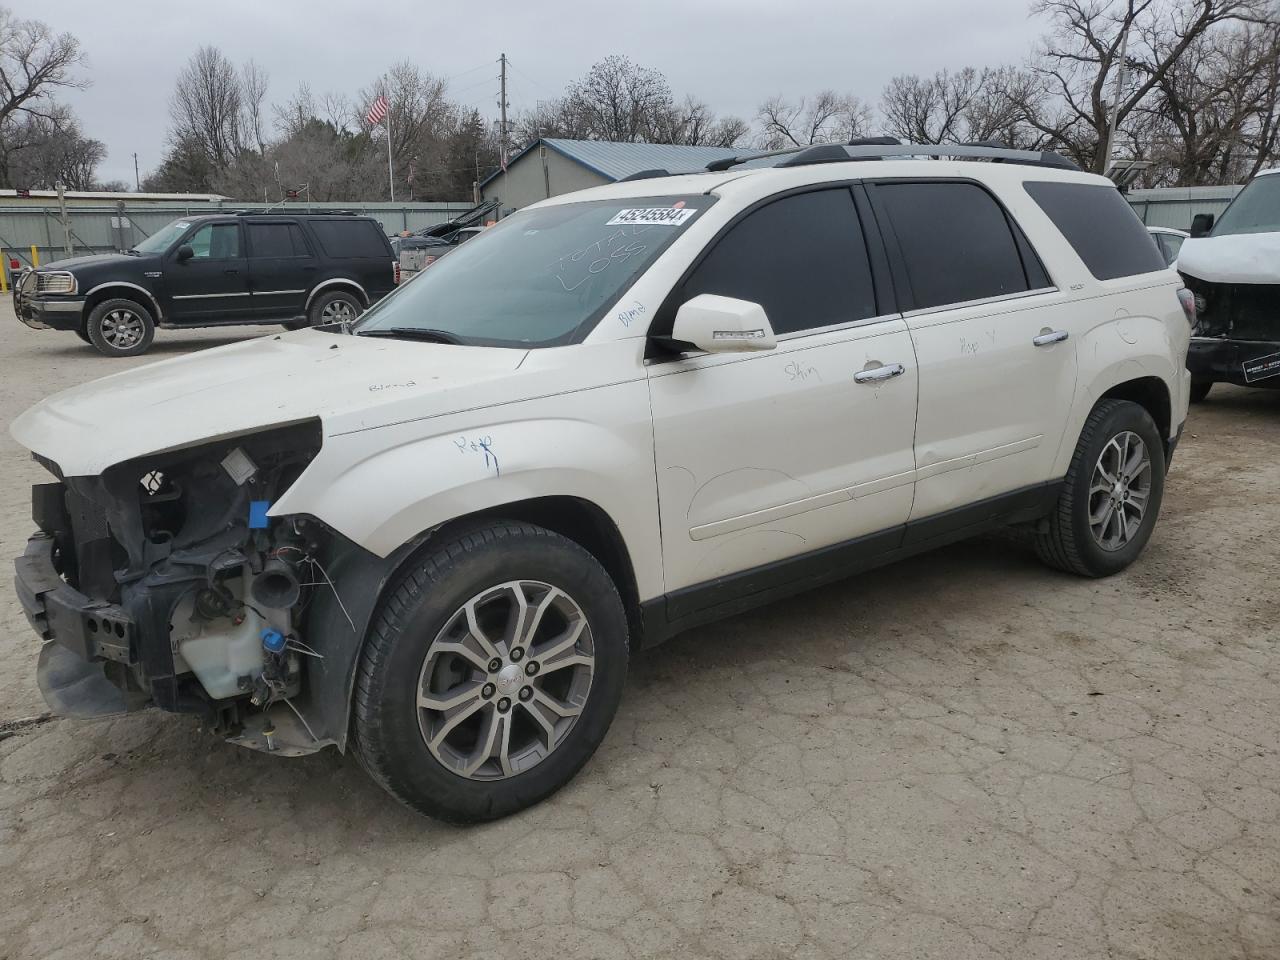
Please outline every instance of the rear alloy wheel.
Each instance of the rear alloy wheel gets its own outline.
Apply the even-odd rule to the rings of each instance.
[[[356,320],[364,310],[363,305],[355,295],[345,291],[335,290],[317,295],[308,313],[308,323],[312,326],[317,326],[335,324],[348,325]]]
[[[154,339],[155,329],[153,318],[147,309],[135,301],[124,299],[110,299],[96,305],[90,313],[86,326],[87,339],[101,353],[110,357],[124,357],[140,355],[146,351]]]
[[[1147,411],[1134,402],[1104,399],[1094,408],[1085,423],[1055,508],[1047,520],[1047,528],[1036,533],[1035,544],[1039,557],[1049,565],[1084,576],[1101,577],[1119,572],[1134,561],[1149,540],[1162,502],[1165,472],[1165,454],[1160,434]]]
[[[600,563],[579,545],[551,531],[524,523],[495,521],[433,540],[434,549],[409,563],[381,597],[358,668],[352,728],[358,757],[374,779],[399,800],[422,813],[457,822],[476,822],[510,815],[541,800],[571,780],[604,738],[620,700],[627,667],[629,631],[619,592]]]

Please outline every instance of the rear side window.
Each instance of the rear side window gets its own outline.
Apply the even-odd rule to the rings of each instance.
[[[876,184],[873,194],[890,219],[906,267],[916,310],[1025,292],[1033,287],[1029,283],[1019,242],[1001,206],[982,188],[969,182]],[[1043,272],[1027,244],[1025,253],[1034,263],[1036,281],[1042,280]],[[1045,286],[1048,282],[1037,282],[1034,287]]]
[[[721,237],[686,282],[682,302],[700,294],[718,294],[761,304],[777,334],[784,334],[863,319],[876,315],[874,290],[865,242],[850,190],[843,188],[804,193],[778,199],[750,213]]]
[[[387,247],[387,242],[374,224],[366,220],[311,220],[311,225],[325,254],[332,258],[375,258],[388,259],[391,255]]]
[[[251,256],[258,258],[286,258],[308,256],[309,252],[300,227],[296,224],[279,223],[255,224],[251,223],[247,225],[249,237],[249,245]]]
[[[1093,276],[1100,281],[1162,270],[1166,267],[1156,243],[1121,194],[1113,186],[1062,182],[1025,182],[1025,189],[1067,240]]]

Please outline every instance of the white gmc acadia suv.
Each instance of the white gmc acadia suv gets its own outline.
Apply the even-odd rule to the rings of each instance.
[[[350,745],[379,784],[416,810],[455,821],[494,819],[539,801],[571,778],[602,741],[621,698],[630,650],[717,618],[1003,524],[1021,524],[1046,563],[1081,576],[1109,576],[1135,561],[1157,521],[1167,465],[1187,412],[1191,299],[1113,185],[1053,155],[993,148],[852,145],[808,148],[748,164],[733,159],[691,176],[652,171],[629,181],[544,201],[508,217],[375,306],[356,325],[285,333],[148,365],[54,395],[15,420],[11,431],[53,475],[32,491],[37,532],[16,564],[18,597],[43,640],[38,681],[56,712],[85,717],[151,706],[196,714],[230,741],[287,756]]]

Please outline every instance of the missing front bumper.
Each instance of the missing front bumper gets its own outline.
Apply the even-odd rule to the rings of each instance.
[[[1228,383],[1244,386],[1280,388],[1280,341],[1239,340],[1224,338],[1196,337],[1191,340],[1187,360],[1187,367],[1195,380]]]

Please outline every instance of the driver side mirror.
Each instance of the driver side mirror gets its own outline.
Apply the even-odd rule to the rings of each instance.
[[[771,350],[776,347],[776,337],[763,307],[753,302],[711,294],[701,294],[687,301],[678,308],[673,325],[672,339],[689,344],[698,349],[710,353],[754,352]]]
[[[176,252],[176,261],[180,263],[184,262],[194,257],[194,250],[190,244],[184,244],[179,246]]]
[[[1192,238],[1199,238],[1208,235],[1212,228],[1215,221],[1215,216],[1211,213],[1203,213],[1194,215],[1191,227],[1190,234]]]

